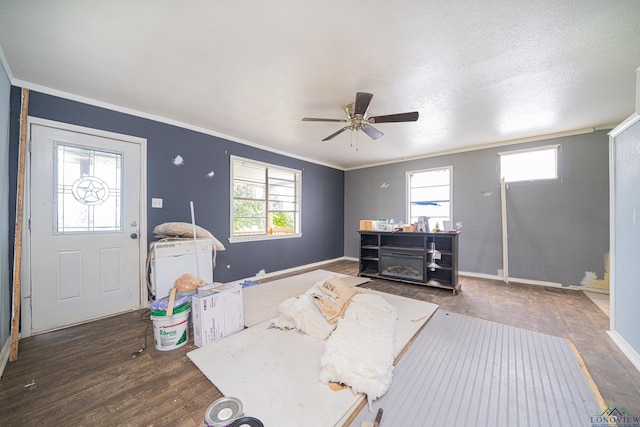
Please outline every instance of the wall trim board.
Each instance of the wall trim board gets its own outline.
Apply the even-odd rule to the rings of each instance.
[[[611,137],[615,137],[636,123],[640,118],[640,112],[634,112],[633,114],[622,122],[607,134]]]
[[[332,259],[317,262],[303,265],[286,269],[275,271],[268,273],[262,274],[258,273],[254,276],[248,277],[234,281],[228,283],[234,284],[241,283],[246,280],[259,280],[264,278],[268,278],[284,274],[288,274],[307,269],[317,267],[334,262],[346,260],[345,256]]]
[[[606,129],[613,129],[616,125],[610,124],[566,131],[552,134],[539,135],[518,139],[486,143],[453,150],[447,150],[435,153],[391,160],[384,162],[364,165],[351,168],[346,168],[275,149],[225,134],[182,122],[108,103],[21,80],[9,76],[10,80],[13,85],[27,88],[31,90],[54,96],[135,116],[148,119],[198,132],[274,153],[342,171],[348,171],[416,160],[490,148],[563,137],[584,134]]]
[[[535,280],[511,277],[508,277],[509,283],[510,285],[512,282],[516,283],[557,288],[564,289],[579,291],[583,291],[587,288],[581,286],[569,285],[564,285],[560,283]],[[463,276],[488,279],[500,281],[504,281],[504,277],[501,275],[494,275],[482,273],[476,273],[472,272],[460,271],[458,275]]]
[[[224,139],[241,144],[277,154],[331,168],[344,171],[343,167],[337,166],[301,156],[295,155],[281,150],[277,150],[272,148],[208,129],[144,112],[100,101],[74,94],[16,79],[11,79],[12,85],[22,87],[45,94],[62,98],[106,109],[175,126],[181,128]]]
[[[11,347],[11,336],[9,336],[5,342],[1,350],[0,351],[0,377],[1,377],[3,373],[7,363],[9,359]]]
[[[235,283],[240,283],[245,280],[250,279],[257,279],[276,276],[319,266],[338,261],[353,261],[358,263],[359,259],[355,257],[344,256],[333,259],[309,264],[273,272],[258,276],[250,277],[232,282]],[[535,280],[517,278],[509,277],[510,282],[540,286],[550,287],[580,291],[587,290],[583,287],[570,285],[569,286],[565,286],[560,283]],[[504,277],[497,275],[493,275],[482,273],[466,272],[460,271],[458,275],[463,276],[488,279],[502,281]]]
[[[0,45],[0,61],[6,73],[10,83],[11,83],[11,85],[14,80],[12,73],[2,47]]]
[[[442,151],[425,155],[397,159],[384,162],[343,169],[346,171],[350,171],[405,162],[443,156],[475,151],[530,142],[544,141],[545,140],[591,133],[602,130],[609,130],[614,128],[616,124],[609,124],[603,126],[591,127],[550,134],[541,135],[518,139],[481,144],[459,149]]]
[[[631,362],[638,371],[640,371],[640,356],[622,336],[616,331],[607,331],[608,334],[614,342],[625,355]]]

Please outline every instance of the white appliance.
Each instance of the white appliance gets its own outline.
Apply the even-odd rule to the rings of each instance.
[[[157,300],[168,295],[176,279],[186,273],[199,277],[209,283],[213,283],[213,264],[212,260],[213,242],[208,239],[198,239],[197,241],[191,240],[173,240],[153,242],[150,245],[150,275],[152,288]]]

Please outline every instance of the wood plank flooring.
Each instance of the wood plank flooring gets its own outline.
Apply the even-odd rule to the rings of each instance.
[[[7,364],[0,382],[0,426],[63,425],[85,426],[94,425],[127,426],[202,426],[205,409],[222,395],[186,357],[186,353],[194,349],[192,336],[186,346],[169,352],[155,350],[151,326],[147,331],[147,349],[134,359],[131,355],[142,347],[147,323],[140,318],[149,312],[139,310],[63,330],[35,336],[20,340],[19,360]],[[375,279],[364,286],[374,289],[438,304],[445,310],[570,339],[576,346],[607,404],[611,407],[625,407],[632,415],[640,415],[640,374],[608,337],[609,318],[582,292],[520,284],[508,285],[498,281],[461,277],[462,292],[454,297],[450,291]],[[357,261],[340,261],[320,266],[323,269],[357,276]]]

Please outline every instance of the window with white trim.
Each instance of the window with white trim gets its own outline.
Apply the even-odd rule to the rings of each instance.
[[[231,156],[231,226],[230,241],[258,240],[272,238],[296,237],[300,235],[300,211],[301,171],[282,167],[252,160]]]
[[[505,179],[507,183],[526,181],[555,180],[558,179],[558,159],[559,145],[552,145],[537,148],[498,153],[500,160],[500,177]]]
[[[449,167],[407,172],[408,204],[409,222],[412,224],[418,222],[419,216],[425,216],[429,218],[429,229],[434,229],[437,222],[440,229],[444,230],[444,221],[450,221],[452,209],[452,187],[451,183],[452,167]]]

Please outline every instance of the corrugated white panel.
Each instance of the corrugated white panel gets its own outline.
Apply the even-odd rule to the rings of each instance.
[[[507,426],[512,427],[563,426],[582,426],[591,424],[590,417],[601,411],[568,341],[561,338],[529,331],[479,319],[438,310],[396,366],[392,385],[388,392],[374,403],[372,413],[366,407],[351,425],[359,427],[362,420],[372,421],[379,406],[385,410],[380,426]]]

